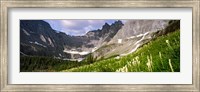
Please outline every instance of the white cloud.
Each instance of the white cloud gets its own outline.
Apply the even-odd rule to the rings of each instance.
[[[102,27],[106,22],[110,24],[114,22],[116,20],[76,20],[72,19],[74,20],[47,20],[55,30],[64,32],[69,35],[74,35],[78,36],[79,35],[83,35],[87,33],[88,31],[95,30],[103,28]]]
[[[73,21],[65,20],[61,20],[61,24],[64,26],[76,26],[76,25]]]

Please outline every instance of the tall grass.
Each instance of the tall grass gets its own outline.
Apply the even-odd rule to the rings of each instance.
[[[144,45],[135,52],[126,56],[122,57],[118,59],[112,58],[107,59],[96,62],[89,65],[80,66],[80,67],[63,70],[65,72],[180,72],[180,30],[178,30],[176,31],[163,36],[161,36],[154,40]]]

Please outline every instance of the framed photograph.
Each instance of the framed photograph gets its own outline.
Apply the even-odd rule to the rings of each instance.
[[[69,0],[65,1],[61,0],[54,1],[50,0],[23,0],[1,0],[1,24],[0,39],[1,43],[0,53],[1,91],[70,91],[157,91],[200,91],[199,79],[200,43],[199,18],[200,0],[172,1],[162,0],[154,1],[150,0],[128,1],[123,0],[111,1],[93,1]]]

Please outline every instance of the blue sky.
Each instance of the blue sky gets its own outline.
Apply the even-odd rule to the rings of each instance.
[[[89,31],[99,29],[101,29],[104,24],[106,23],[111,24],[115,22],[117,20],[43,20],[49,23],[53,29],[59,31],[64,32],[69,35],[78,36],[83,35]]]

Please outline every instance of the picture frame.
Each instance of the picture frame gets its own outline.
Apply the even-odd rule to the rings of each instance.
[[[153,1],[155,0],[138,0],[140,1],[132,0],[118,0],[114,1],[110,0],[111,1],[103,0],[100,1],[96,0],[93,1],[91,0],[84,1],[80,0],[55,0],[57,1],[51,0],[39,0],[41,1],[35,0],[1,0],[1,22],[0,29],[1,27],[0,36],[0,71],[1,80],[0,83],[1,87],[1,91],[54,91],[196,91],[196,92],[200,91],[200,87],[199,83],[200,79],[199,63],[200,59],[200,33],[199,29],[200,23],[199,25],[200,15],[200,1],[198,0],[179,0],[175,1],[161,0]],[[14,84],[9,84],[8,81],[8,59],[9,61],[8,53],[9,55],[8,48],[8,15],[8,10],[11,8],[72,8],[70,7],[87,8],[180,8],[184,7],[188,8],[192,8],[193,25],[192,26],[192,63],[193,65],[192,70],[193,68],[192,75],[192,84],[156,84],[152,85],[142,84],[120,84],[116,85],[112,84],[57,84],[27,84],[29,85],[21,84],[20,85]]]

